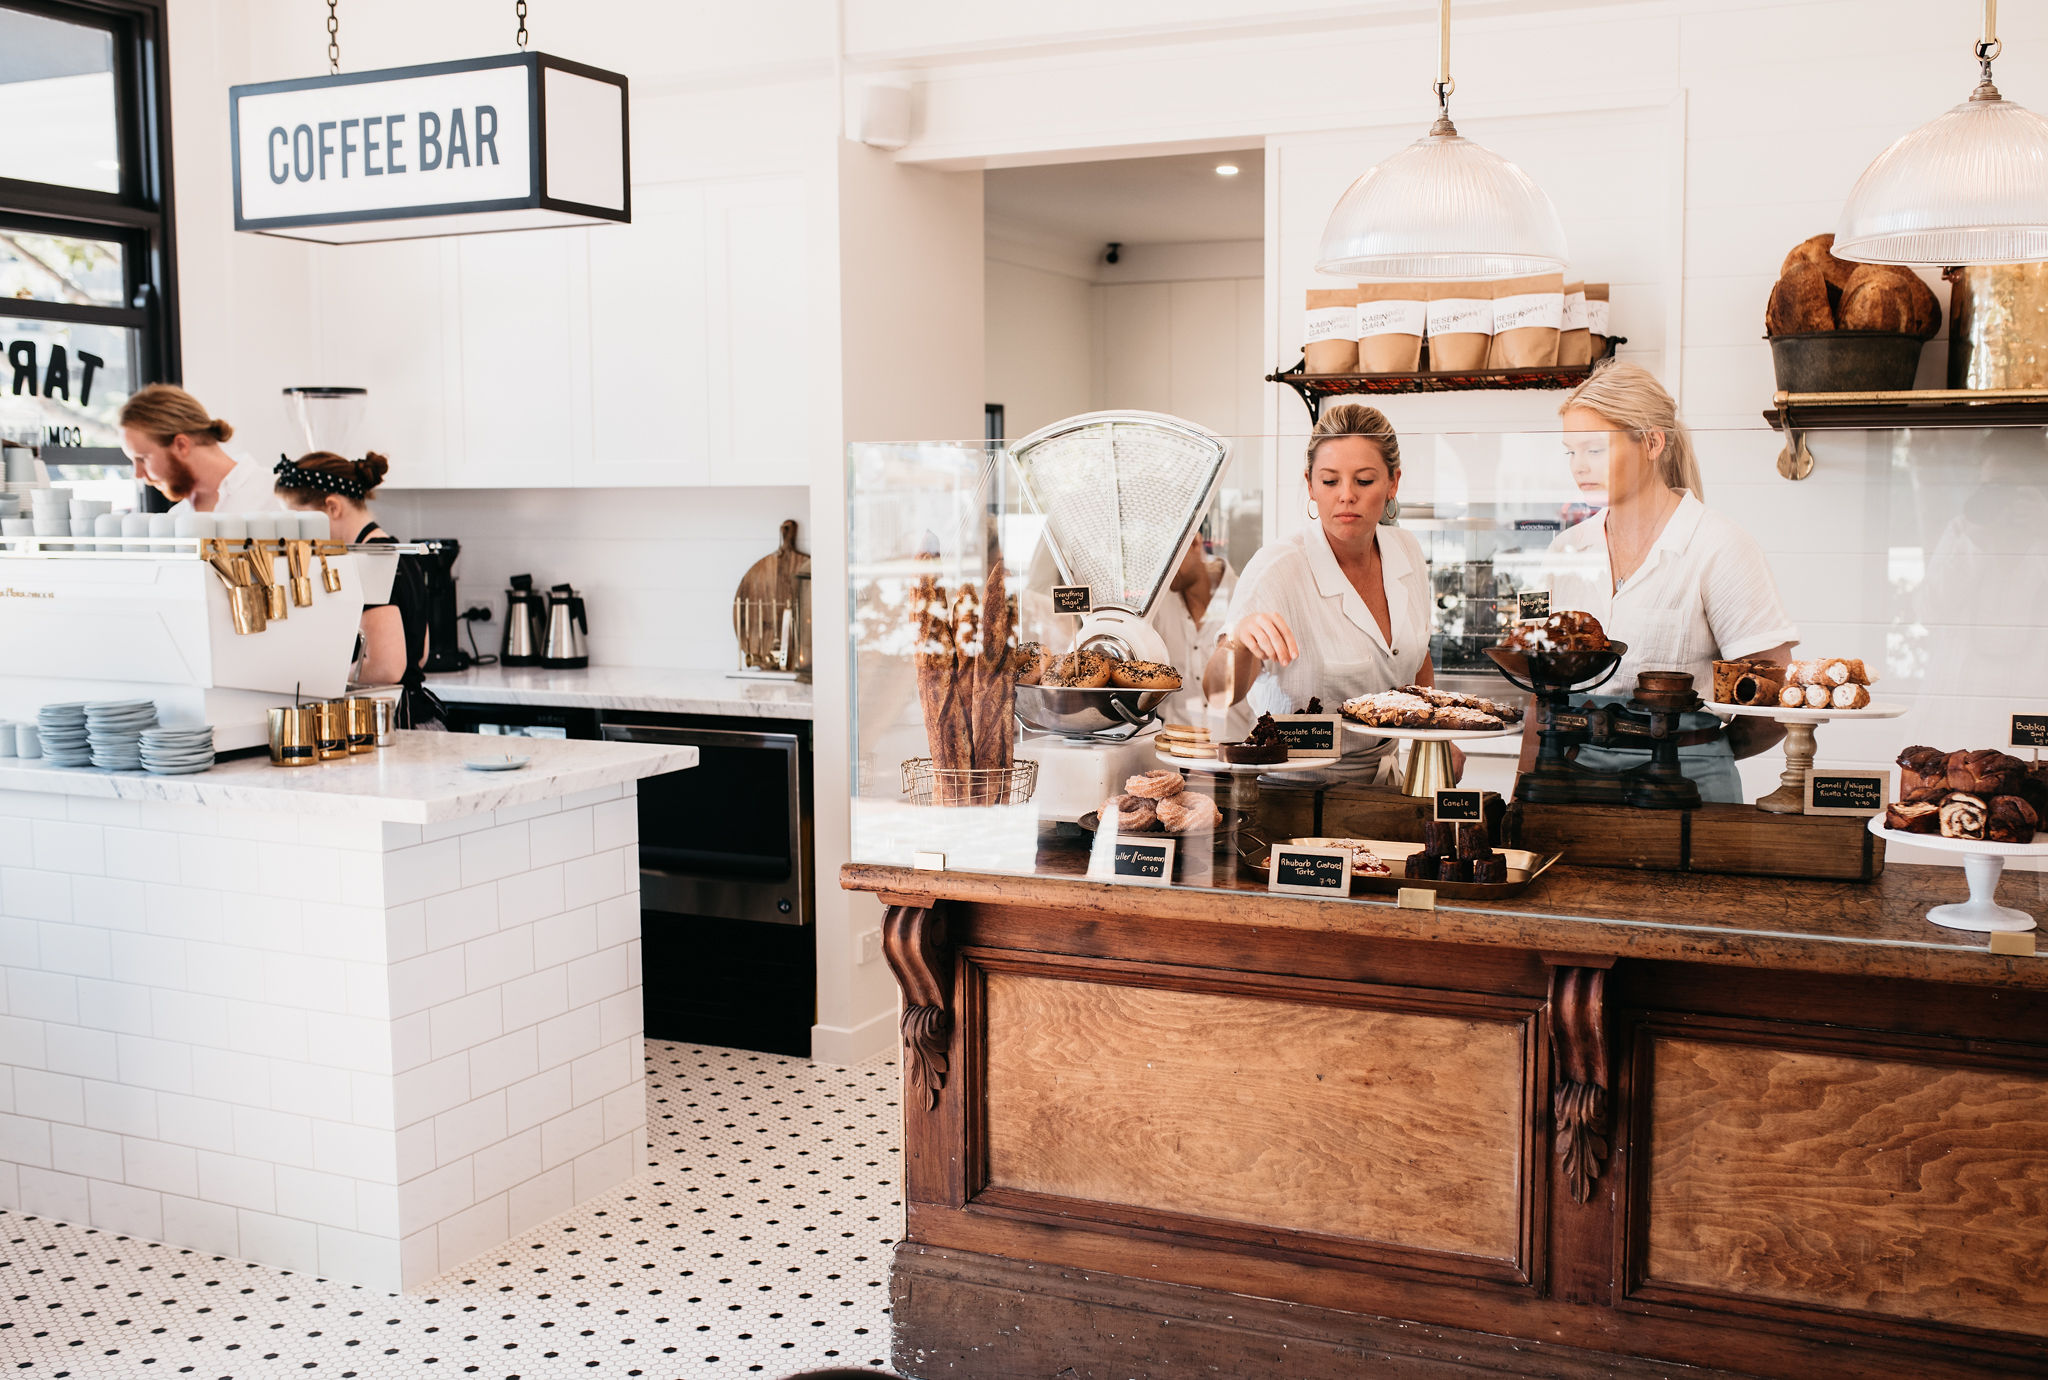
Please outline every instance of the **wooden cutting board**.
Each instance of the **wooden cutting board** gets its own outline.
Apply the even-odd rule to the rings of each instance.
[[[779,669],[776,663],[783,609],[790,609],[790,623],[798,645],[792,652],[790,670],[801,669],[804,612],[798,600],[798,581],[810,577],[810,557],[796,550],[798,523],[792,518],[781,523],[779,549],[755,563],[743,577],[736,592],[734,620],[742,657],[747,666],[758,669]]]

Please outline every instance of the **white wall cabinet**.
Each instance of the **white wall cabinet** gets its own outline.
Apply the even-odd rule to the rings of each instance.
[[[636,185],[632,225],[499,234],[321,250],[318,256],[322,381],[370,388],[370,419],[359,442],[393,456],[393,483],[406,488],[732,486],[801,485],[810,481],[803,376],[816,352],[806,344],[809,317],[803,180],[783,177]]]

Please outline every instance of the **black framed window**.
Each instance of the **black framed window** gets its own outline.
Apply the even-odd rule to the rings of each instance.
[[[172,215],[164,0],[0,0],[0,129],[9,132],[0,142],[0,430],[38,427],[46,459],[60,459],[65,449],[119,447],[115,418],[122,402],[142,384],[180,379]]]

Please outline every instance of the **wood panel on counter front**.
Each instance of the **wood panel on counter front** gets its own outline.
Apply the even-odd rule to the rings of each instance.
[[[1795,1378],[2048,1373],[2048,991],[1987,965],[1985,987],[1896,976],[1871,944],[1873,976],[1858,970],[1854,941],[1817,918],[1807,968],[1629,957],[1637,924],[1589,916],[1572,951],[1345,932],[1327,902],[1243,905],[1228,894],[1107,887],[1056,877],[1002,879],[850,868],[848,880],[872,890],[916,886],[930,894],[892,896],[890,957],[913,997],[905,1120],[908,1234],[897,1263],[894,1365],[907,1375],[1134,1377],[1242,1373],[1253,1357],[1286,1358],[1272,1374],[1638,1374],[1687,1368]]]

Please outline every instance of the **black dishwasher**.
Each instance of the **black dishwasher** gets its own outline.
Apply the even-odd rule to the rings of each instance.
[[[638,790],[645,1024],[650,1037],[808,1056],[815,1013],[816,966],[811,836],[813,797],[809,722],[604,711],[600,729],[605,740],[694,746],[699,752],[697,767],[642,780]]]

